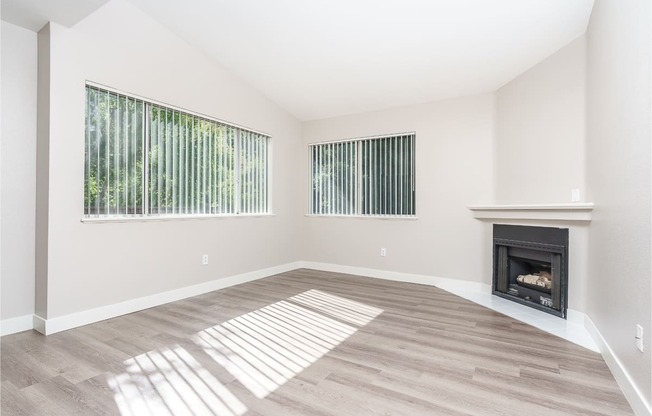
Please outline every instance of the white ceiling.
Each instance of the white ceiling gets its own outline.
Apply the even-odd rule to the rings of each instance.
[[[495,90],[585,32],[594,0],[237,0],[129,0],[189,42],[199,48],[300,119],[310,120],[426,102],[444,98],[488,92]]]
[[[110,0],[1,0],[1,15],[3,20],[34,31],[38,31],[49,21],[53,21],[67,27],[71,27],[108,2]]]
[[[447,98],[494,91],[585,32],[594,0],[230,0],[128,0],[191,44],[198,48],[301,120],[311,120],[427,102]],[[43,17],[70,26],[109,0],[2,0],[2,18],[18,24],[15,14],[36,30],[44,24]]]

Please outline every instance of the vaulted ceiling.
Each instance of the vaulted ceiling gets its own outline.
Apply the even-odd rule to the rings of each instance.
[[[1,16],[3,20],[28,29],[34,31],[39,31],[47,22],[52,21],[65,26],[70,27],[82,20],[110,0],[1,0]]]
[[[585,32],[594,0],[248,0],[128,0],[189,43],[198,48],[301,120],[318,119],[420,103],[453,97],[494,91]],[[15,17],[6,18],[8,6],[28,5],[40,15],[55,21],[67,18],[68,25],[103,4],[107,0],[2,0],[2,18],[16,22]]]

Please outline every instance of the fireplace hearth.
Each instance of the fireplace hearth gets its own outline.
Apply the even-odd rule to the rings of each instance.
[[[492,290],[493,294],[566,319],[567,310],[568,276],[568,252],[569,230],[562,228],[523,226],[495,224],[493,231],[493,277]]]

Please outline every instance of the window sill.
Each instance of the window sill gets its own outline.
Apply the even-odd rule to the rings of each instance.
[[[403,216],[381,215],[377,215],[373,216],[369,215],[339,215],[329,214],[331,215],[323,214],[305,214],[305,217],[318,218],[326,218],[349,219],[377,220],[416,220],[419,218],[416,216]]]
[[[230,214],[226,215],[214,214],[208,215],[172,215],[150,216],[135,216],[129,217],[125,216],[81,218],[81,222],[86,224],[109,223],[149,222],[183,221],[194,220],[207,220],[211,219],[216,220],[246,218],[259,218],[274,217],[276,214]]]

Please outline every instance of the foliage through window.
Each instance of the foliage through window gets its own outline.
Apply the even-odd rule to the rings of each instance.
[[[269,137],[264,135],[181,111],[91,86],[86,86],[86,125],[84,211],[86,217],[110,216],[214,215],[219,214],[257,214],[269,212],[268,180],[269,174]]]
[[[310,146],[311,168],[311,190],[310,213],[316,215],[404,216],[415,216],[415,133],[406,134],[315,144]]]

